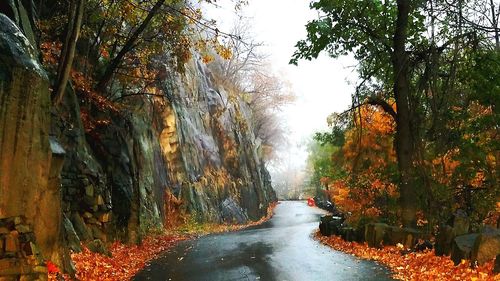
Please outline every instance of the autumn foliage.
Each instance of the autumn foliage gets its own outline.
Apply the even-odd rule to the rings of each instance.
[[[481,266],[475,268],[471,268],[468,261],[463,260],[461,264],[455,266],[452,260],[447,256],[436,256],[433,251],[429,250],[422,252],[415,252],[404,254],[401,253],[401,249],[395,246],[386,246],[380,249],[368,247],[367,243],[348,242],[337,236],[323,236],[318,232],[314,235],[320,242],[331,247],[336,250],[344,252],[363,259],[372,260],[388,267],[392,272],[393,277],[399,280],[411,281],[426,280],[445,281],[450,280],[463,281],[461,280],[480,281],[496,281],[500,280],[500,275],[493,274],[493,260]]]
[[[349,222],[354,223],[362,219],[375,219],[382,215],[388,215],[387,200],[394,200],[399,196],[397,188],[390,176],[386,171],[397,164],[393,146],[394,122],[391,116],[375,106],[366,105],[359,108],[352,120],[354,127],[345,130],[343,145],[331,155],[331,161],[338,164],[333,168],[344,172],[340,174],[328,174],[320,179],[320,183],[325,186],[328,197],[334,202],[340,211],[351,214],[348,218]],[[334,115],[330,122],[336,122]]]
[[[330,158],[323,160],[330,163],[326,168],[318,165],[313,167],[313,173],[322,172],[316,184],[322,187],[331,201],[335,203],[338,209],[348,215],[347,220],[352,225],[381,219],[392,224],[399,225],[400,214],[397,163],[394,144],[395,132],[395,122],[391,115],[375,105],[365,104],[346,115],[331,114],[329,123],[333,129],[332,133],[317,134],[315,138],[322,145],[332,146]],[[498,204],[497,172],[498,168],[498,151],[493,148],[498,136],[490,128],[477,132],[478,120],[489,120],[494,117],[491,108],[474,103],[467,111],[470,116],[469,122],[457,124],[459,130],[466,132],[462,136],[465,145],[458,142],[435,148],[433,143],[428,143],[426,149],[415,162],[416,167],[414,173],[418,175],[421,191],[418,198],[420,207],[416,212],[417,226],[426,227],[427,231],[432,231],[432,226],[447,220],[452,213],[458,209],[467,210],[474,221],[473,229],[478,229],[479,225],[486,223],[495,226],[499,217]]]
[[[94,253],[84,247],[82,253],[73,253],[71,256],[75,264],[77,272],[75,277],[79,280],[99,280],[108,281],[129,280],[146,265],[146,262],[154,258],[160,253],[166,250],[178,242],[189,238],[189,236],[183,235],[163,235],[159,236],[150,236],[144,239],[140,245],[127,245],[117,242],[110,246],[111,257],[100,254]],[[49,280],[57,280],[59,273],[56,271],[49,271]],[[70,280],[70,276],[65,276],[65,279]]]
[[[71,256],[76,268],[76,274],[75,278],[78,280],[91,280],[114,281],[129,280],[148,264],[146,263],[157,257],[161,253],[167,250],[179,242],[185,240],[212,233],[219,233],[240,230],[252,226],[258,225],[268,220],[272,217],[274,208],[278,203],[272,203],[267,210],[267,215],[263,217],[259,220],[240,225],[230,224],[197,224],[197,228],[186,228],[186,225],[180,226],[174,231],[168,234],[147,236],[139,245],[127,245],[120,242],[113,243],[109,248],[110,256],[92,252],[87,248],[83,246],[83,251],[79,253],[73,253]],[[62,275],[58,267],[49,260],[47,265],[49,276],[49,280],[59,280],[62,278],[66,280],[73,279],[67,275]]]

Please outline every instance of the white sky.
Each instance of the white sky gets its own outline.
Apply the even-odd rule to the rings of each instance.
[[[283,122],[290,132],[289,139],[290,144],[282,153],[282,158],[288,165],[292,164],[297,167],[303,166],[307,157],[305,143],[311,136],[315,132],[327,129],[326,119],[329,114],[346,110],[349,106],[351,101],[351,94],[354,90],[354,86],[350,85],[347,81],[354,81],[357,76],[354,70],[355,60],[351,58],[332,59],[324,55],[313,61],[300,60],[298,66],[288,64],[297,41],[306,37],[305,24],[310,20],[316,18],[317,14],[309,9],[309,0],[249,0],[249,5],[244,6],[240,12],[244,17],[248,18],[255,41],[265,43],[262,52],[267,55],[274,72],[279,74],[291,83],[292,89],[297,97],[296,103],[283,109]],[[205,11],[209,18],[215,18],[220,30],[229,31],[235,20],[234,13],[234,4],[227,0],[220,0],[216,2],[219,8]]]

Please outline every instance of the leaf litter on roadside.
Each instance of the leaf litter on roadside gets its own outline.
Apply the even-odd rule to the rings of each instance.
[[[468,261],[463,260],[459,265],[455,266],[452,260],[447,256],[436,256],[433,250],[428,250],[421,252],[414,252],[403,255],[400,248],[396,246],[385,246],[380,249],[368,247],[367,243],[348,242],[337,236],[322,236],[319,231],[315,233],[315,238],[334,249],[363,259],[372,260],[388,267],[392,272],[394,278],[407,281],[431,280],[440,281],[450,280],[463,281],[467,280],[474,281],[500,281],[500,274],[493,274],[493,260],[488,262],[483,265],[471,268]]]

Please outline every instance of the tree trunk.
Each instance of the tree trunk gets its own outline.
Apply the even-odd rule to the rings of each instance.
[[[82,22],[85,0],[73,0],[70,5],[70,11],[68,15],[68,27],[66,39],[59,62],[55,96],[54,102],[54,106],[58,106],[62,100],[66,88],[73,62],[76,46],[80,32]]]
[[[128,39],[125,43],[123,47],[120,51],[115,58],[113,58],[107,67],[104,74],[99,81],[96,87],[98,91],[104,92],[115,71],[118,67],[127,53],[130,52],[136,43],[139,37],[149,24],[153,18],[159,11],[162,6],[166,0],[158,0],[152,8],[144,20],[141,24]]]
[[[416,215],[417,203],[416,192],[412,175],[414,150],[412,142],[411,121],[411,117],[409,103],[409,97],[410,93],[408,55],[405,49],[407,34],[409,15],[411,8],[410,0],[397,0],[398,13],[393,40],[393,48],[392,61],[394,73],[394,94],[397,107],[396,126],[396,151],[400,176],[400,201],[402,209],[402,221],[404,226],[414,226],[416,222]]]
[[[500,37],[498,23],[498,16],[495,11],[496,7],[494,1],[492,0],[490,0],[490,4],[492,20],[495,36],[496,50],[500,50]]]

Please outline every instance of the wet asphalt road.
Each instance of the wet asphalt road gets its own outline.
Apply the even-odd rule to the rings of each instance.
[[[155,260],[135,277],[134,280],[208,281],[250,280],[277,281],[370,280],[392,280],[387,270],[372,262],[359,260],[351,256],[333,250],[320,244],[312,239],[311,234],[318,226],[319,218],[324,212],[316,208],[308,207],[305,202],[296,202],[286,201],[279,204],[276,208],[274,217],[264,224],[237,232],[205,236],[193,241],[184,241]]]

